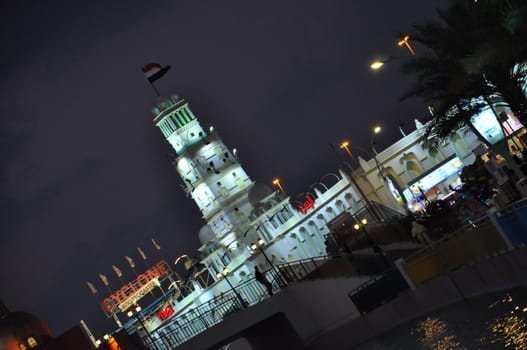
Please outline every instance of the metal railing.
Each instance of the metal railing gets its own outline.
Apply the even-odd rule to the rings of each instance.
[[[306,277],[321,266],[325,264],[328,260],[333,258],[333,256],[322,256],[304,259],[288,263],[280,264],[276,266],[283,280],[288,283],[300,281]]]
[[[175,317],[168,322],[150,332],[150,337],[142,337],[144,344],[152,350],[167,350],[172,349],[182,344],[211,327],[220,323],[229,315],[261,301],[269,297],[267,289],[253,278],[234,287],[236,292],[241,296],[241,301],[234,291],[223,292],[218,296],[202,304],[192,308],[183,314]],[[283,264],[276,265],[276,269],[270,269],[264,272],[269,278],[272,285],[273,292],[277,292],[288,283],[299,281],[324,264],[333,257],[325,256],[320,256]]]
[[[225,317],[261,301],[269,296],[266,288],[253,278],[234,287],[236,291],[240,296],[242,300],[236,295],[234,291],[223,292],[218,296],[202,304],[190,309],[183,314],[174,318],[156,329],[151,331],[151,337],[143,337],[143,341],[151,350],[167,350],[172,349],[182,344],[211,327],[223,321]],[[281,287],[278,279],[273,275],[272,283],[274,292],[278,291]]]
[[[484,216],[476,221],[459,229],[437,241],[430,247],[424,248],[405,258],[401,265],[405,270],[412,282],[417,285],[436,276],[473,263],[479,259],[497,253],[506,249],[506,245],[488,216]],[[409,285],[398,270],[392,268],[373,278],[348,293],[349,297],[361,313],[369,312],[386,302],[396,297],[402,292],[409,289]],[[526,203],[522,203],[513,209],[524,208]]]

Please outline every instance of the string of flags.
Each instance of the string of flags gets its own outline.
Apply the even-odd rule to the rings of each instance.
[[[99,278],[106,287],[110,286],[109,278],[100,272],[98,275]],[[125,256],[126,261],[132,270],[136,267],[134,260],[130,256]],[[123,276],[123,273],[117,265],[112,265],[112,268],[119,279]],[[92,294],[96,294],[97,290],[93,283],[87,281],[86,283],[89,289]],[[147,260],[147,256],[143,250],[139,247],[137,247],[137,250],[142,259],[145,261]],[[160,244],[152,237],[151,241],[154,247],[158,251],[162,250]]]

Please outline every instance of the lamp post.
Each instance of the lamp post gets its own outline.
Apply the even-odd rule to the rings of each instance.
[[[279,178],[275,178],[274,180],[273,178],[272,184],[276,186],[285,196],[286,194],[286,193],[283,186],[282,186],[281,182]]]
[[[219,272],[215,275],[220,281],[223,277],[239,301],[242,308],[246,308],[248,306],[247,303],[236,290],[232,284],[227,276],[229,272],[228,268],[224,266],[223,272]]]
[[[373,127],[373,131],[371,139],[371,147],[374,154],[375,155],[379,154],[375,148],[375,135],[379,134],[382,130],[381,126],[377,125]]]
[[[409,51],[413,56],[415,56],[415,52],[409,42],[410,36],[411,35],[407,34],[399,41],[398,41],[397,45],[400,47],[404,45]]]
[[[343,141],[339,146],[340,148],[345,150],[348,155],[355,161],[357,160],[353,154],[350,149],[350,145],[349,141],[345,140],[347,141]]]
[[[385,255],[384,251],[376,242],[371,236],[365,226],[369,223],[365,217],[361,220],[356,222],[353,227],[357,231],[361,230],[365,235],[370,245],[372,246],[374,253],[381,256],[386,266],[389,266],[390,264]]]
[[[377,213],[376,209],[366,195],[362,189],[357,182],[355,178],[352,173],[353,169],[349,166],[351,170],[349,176],[353,184],[356,188],[365,204],[367,210],[372,216],[374,218],[379,221],[382,221],[381,216]],[[355,159],[350,149],[350,145],[349,141],[343,141],[338,147],[345,150],[348,155],[353,159]]]
[[[148,339],[153,346],[156,350],[159,350],[150,333],[145,325],[144,321],[140,315],[141,310],[142,310],[140,305],[136,304],[135,303],[134,307],[134,311],[129,310],[126,315],[130,318],[134,317],[134,312],[135,311],[135,316],[141,325]]]
[[[263,255],[265,259],[277,276],[279,280],[281,285],[284,286],[288,284],[286,283],[277,269],[268,257],[263,248],[261,248],[265,245],[265,241],[262,239],[260,237],[256,243],[252,243],[250,247],[254,251],[259,250],[259,252]]]

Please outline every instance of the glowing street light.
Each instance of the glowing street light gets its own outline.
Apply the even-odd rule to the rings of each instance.
[[[279,188],[280,191],[285,195],[286,195],[286,193],[283,186],[282,185],[279,178],[275,178],[274,180],[273,178],[272,184]]]
[[[353,154],[350,149],[350,145],[349,141],[343,141],[340,145],[339,147],[342,149],[344,149],[346,152],[352,159],[356,161],[356,159],[354,155]]]
[[[371,69],[376,71],[381,69],[384,65],[386,62],[387,61],[374,60],[370,65],[370,67]]]
[[[374,153],[374,155],[377,155],[378,153],[376,149],[375,148],[375,143],[374,139],[376,134],[379,134],[382,130],[381,126],[377,125],[373,127],[372,132],[373,130],[371,141],[371,146],[372,150]]]
[[[401,47],[402,46],[404,45],[409,51],[412,55],[415,55],[415,52],[409,42],[410,35],[408,34],[407,34],[396,44]]]

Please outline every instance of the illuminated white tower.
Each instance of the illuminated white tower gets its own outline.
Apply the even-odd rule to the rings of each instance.
[[[162,101],[153,109],[155,125],[160,129],[177,154],[174,165],[185,184],[185,191],[191,196],[202,213],[207,223],[200,231],[200,241],[204,246],[200,249],[205,257],[204,262],[209,268],[213,275],[229,264],[237,266],[247,258],[248,254],[245,244],[240,243],[249,226],[249,220],[246,213],[250,213],[251,207],[248,198],[248,191],[253,185],[252,181],[240,165],[235,154],[229,150],[213,130],[205,131],[201,126],[184,99],[173,96]],[[202,251],[209,242],[213,248],[206,252]]]

